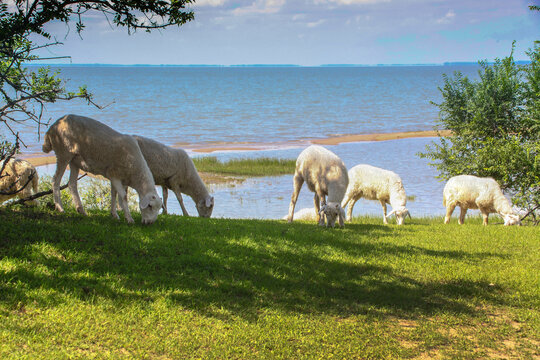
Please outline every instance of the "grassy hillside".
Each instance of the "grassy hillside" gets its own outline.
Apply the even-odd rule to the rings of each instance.
[[[188,358],[296,358],[531,358],[540,357],[540,236],[537,227],[481,226],[479,219],[462,226],[441,224],[441,219],[416,219],[404,226],[384,226],[379,218],[361,218],[341,229],[323,229],[312,223],[246,220],[204,219],[161,215],[153,226],[145,227],[112,220],[106,212],[94,212],[88,217],[27,209],[11,212],[0,208],[0,359],[123,358],[181,359]]]

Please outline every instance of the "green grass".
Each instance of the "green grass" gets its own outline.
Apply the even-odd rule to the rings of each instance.
[[[197,358],[214,359],[288,359],[505,358],[533,359],[540,357],[540,236],[537,227],[482,226],[479,219],[468,219],[465,226],[441,224],[442,219],[414,219],[404,226],[382,225],[380,218],[361,218],[341,229],[326,229],[307,222],[207,219],[160,215],[154,226],[131,225],[111,219],[106,212],[92,212],[89,217],[28,209],[9,211],[0,208],[0,359],[40,358],[185,359]]]
[[[207,172],[217,174],[235,175],[242,176],[272,176],[290,174],[294,174],[295,168],[296,160],[272,158],[232,159],[225,162],[220,161],[215,157],[195,157],[193,160],[198,171],[203,172]]]

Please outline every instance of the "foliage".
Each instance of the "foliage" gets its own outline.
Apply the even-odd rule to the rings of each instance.
[[[86,218],[70,211],[65,214],[29,209],[9,212],[0,210],[0,359],[40,358],[229,359],[393,359],[416,358],[477,359],[493,358],[536,359],[540,334],[540,291],[538,275],[540,244],[536,227],[482,226],[478,217],[464,226],[442,224],[442,219],[414,219],[406,226],[383,226],[378,218],[360,218],[343,229],[326,229],[307,222],[220,219],[161,215],[153,226],[131,225],[112,219],[108,212],[97,212]]]
[[[126,27],[129,33],[140,29],[148,31],[165,28],[175,24],[179,26],[193,19],[193,12],[184,8],[192,0],[158,0],[150,1],[136,0],[86,1],[36,0],[32,1],[17,0],[0,4],[0,121],[14,135],[13,123],[31,121],[35,122],[39,132],[42,119],[44,103],[81,98],[93,104],[91,93],[83,86],[76,91],[66,91],[65,84],[59,77],[59,73],[43,67],[34,72],[25,66],[40,60],[58,59],[63,57],[44,58],[36,54],[41,50],[62,44],[52,37],[45,29],[46,25],[54,20],[68,24],[75,20],[76,30],[79,35],[85,27],[83,20],[85,16],[92,17],[96,12],[102,14],[115,25]]]
[[[110,210],[111,200],[111,189],[110,182],[101,179],[89,178],[81,182],[80,189],[80,197],[86,210]],[[140,212],[138,205],[138,197],[136,192],[132,188],[128,188],[128,206],[131,212]],[[119,205],[117,201],[117,205],[120,210]]]
[[[516,65],[512,55],[503,59],[497,59],[493,65],[480,61],[479,80],[474,82],[457,71],[453,77],[444,76],[444,86],[440,89],[443,99],[440,104],[434,104],[440,108],[440,124],[443,128],[451,130],[453,134],[450,138],[440,138],[440,143],[433,142],[421,156],[433,160],[431,164],[439,170],[440,178],[445,179],[462,174],[470,174],[485,177],[492,177],[500,183],[501,187],[513,196],[514,203],[526,209],[531,210],[540,206],[540,44],[528,52],[531,63],[522,67]]]
[[[109,211],[111,203],[111,196],[110,182],[105,180],[87,177],[78,182],[78,189],[83,205],[86,210],[104,210]],[[140,212],[138,205],[138,198],[136,192],[132,189],[128,187],[128,204],[131,212]],[[61,190],[61,197],[62,203],[65,209],[74,210],[71,194],[68,189]],[[39,183],[39,191],[46,191],[52,189],[52,176],[41,176]],[[54,203],[53,194],[40,197],[40,203],[43,207],[54,209]]]
[[[241,159],[232,159],[224,162],[219,160],[215,157],[196,157],[192,159],[198,171],[218,174],[222,174],[246,176],[272,176],[290,174],[294,174],[296,160],[289,159],[267,158],[255,158],[251,159],[247,158]]]

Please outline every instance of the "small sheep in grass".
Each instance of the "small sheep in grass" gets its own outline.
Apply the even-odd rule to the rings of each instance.
[[[139,136],[134,136],[138,143],[142,153],[152,173],[156,185],[162,186],[163,192],[163,213],[167,213],[167,205],[168,189],[170,189],[174,192],[181,207],[184,216],[188,216],[188,213],[184,206],[181,193],[189,195],[195,203],[200,217],[210,217],[214,206],[214,197],[210,196],[206,187],[199,175],[192,160],[184,150],[180,149],[174,149],[151,139]]]
[[[294,217],[296,220],[313,221],[317,221],[317,214],[318,214],[315,208],[304,208],[300,210],[299,210],[294,213]],[[283,220],[287,220],[288,218],[288,214],[281,219]]]
[[[340,226],[344,226],[345,213],[341,206],[341,202],[347,188],[348,182],[348,177],[347,170],[342,160],[336,155],[330,151],[320,146],[312,145],[301,152],[296,162],[296,168],[293,183],[293,192],[291,199],[287,221],[293,222],[294,209],[299,193],[304,182],[306,182],[309,190],[315,193],[314,198],[314,202],[316,214],[316,219],[320,225],[324,225],[326,220],[326,226],[334,227],[336,219],[338,219]]]
[[[387,217],[395,215],[397,224],[402,225],[406,216],[410,217],[410,213],[406,208],[406,194],[401,179],[396,173],[369,165],[365,164],[355,166],[348,171],[349,183],[342,205],[343,209],[348,205],[347,214],[347,220],[351,222],[353,207],[358,199],[363,198],[370,200],[379,200],[383,209],[383,220],[384,224],[388,223]],[[387,216],[387,204],[392,205],[392,210]]]
[[[27,161],[19,159],[15,159],[11,158],[6,164],[6,160],[0,162],[0,169],[5,168],[0,175],[0,203],[4,202],[14,197],[21,199],[27,198],[38,191],[38,174],[34,166]],[[37,205],[37,201],[35,200],[24,203],[30,205]]]
[[[125,218],[130,223],[134,222],[129,211],[125,187],[129,186],[135,189],[139,196],[139,207],[141,211],[143,224],[150,224],[155,221],[162,206],[162,202],[157,193],[152,175],[136,141],[132,136],[119,133],[104,124],[86,117],[74,115],[66,115],[55,122],[47,131],[42,150],[47,153],[54,149],[57,160],[57,166],[53,179],[53,191],[55,206],[58,211],[63,212],[60,196],[60,182],[68,163],[70,168],[69,188],[77,211],[82,214],[86,214],[77,190],[77,180],[80,169],[97,175],[101,175],[109,179],[112,187],[111,200],[111,215],[117,219],[116,208],[116,191],[119,195]]]
[[[497,213],[503,217],[504,221],[504,225],[520,225],[520,218],[513,210],[510,202],[504,195],[497,182],[491,178],[483,178],[470,175],[461,175],[450,178],[446,184],[443,191],[443,204],[446,208],[445,224],[448,224],[451,216],[456,206],[460,206],[461,211],[458,221],[459,224],[463,224],[468,209],[478,209],[481,211],[484,225],[488,225],[488,219],[489,213]]]

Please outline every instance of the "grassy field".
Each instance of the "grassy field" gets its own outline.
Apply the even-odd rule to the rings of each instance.
[[[223,162],[212,156],[207,156],[203,157],[194,157],[193,160],[196,167],[199,172],[205,172],[217,174],[244,176],[273,176],[289,174],[294,174],[296,161],[295,159],[262,158],[244,159],[233,159]]]
[[[480,226],[480,219],[469,220],[465,226],[441,225],[441,219],[414,219],[404,226],[383,225],[379,218],[361,218],[341,229],[328,229],[304,222],[208,219],[161,215],[153,226],[145,227],[114,220],[103,210],[84,218],[72,212],[63,215],[31,209],[0,210],[0,359],[40,358],[175,359],[199,358],[212,359],[300,359],[495,358],[536,359],[540,358],[540,231],[533,227]]]

